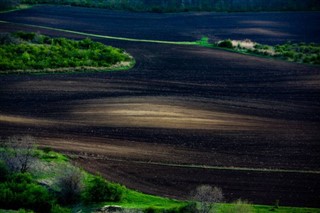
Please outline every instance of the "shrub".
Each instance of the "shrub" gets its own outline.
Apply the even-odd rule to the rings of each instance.
[[[9,173],[8,169],[6,165],[3,161],[0,161],[0,182],[2,182],[6,180],[7,180],[7,175],[8,177]]]
[[[62,207],[59,205],[58,204],[54,204],[51,209],[50,213],[70,213],[72,212],[71,209]]]
[[[12,34],[15,36],[16,36],[16,37],[26,41],[30,41],[34,39],[36,37],[36,33],[30,32],[24,32],[20,31]]]
[[[253,48],[260,50],[266,50],[270,49],[270,46],[267,45],[257,44],[253,46],[255,47]]]
[[[45,153],[49,153],[49,152],[53,151],[51,147],[45,147],[42,149],[44,152]]]
[[[196,203],[194,202],[190,202],[192,203],[189,203],[185,206],[181,207],[178,212],[185,213],[192,213],[197,212],[197,210]]]
[[[12,35],[8,33],[1,33],[0,36],[0,45],[7,44],[17,44],[21,43],[21,40]]]
[[[218,45],[219,47],[232,49],[233,47],[232,41],[229,39],[228,40],[224,40],[218,43]]]
[[[59,198],[61,203],[66,204],[71,204],[77,202],[80,198],[81,193],[83,188],[83,176],[80,170],[80,169],[72,167],[67,167],[62,172],[63,175],[58,178],[58,186],[60,189]]]
[[[13,136],[11,137],[10,137],[6,140],[1,143],[3,150],[0,154],[0,160],[2,160],[5,164],[9,171],[10,172],[25,172],[29,171],[29,170],[35,161],[34,155],[35,149],[35,140],[33,137],[29,136],[25,136],[21,137],[17,136]]]
[[[41,186],[35,183],[29,173],[19,173],[11,176],[9,181],[0,184],[0,207],[7,209],[18,209],[22,208],[29,209],[33,210],[37,212],[46,212],[44,213],[50,212],[51,207],[54,202],[54,198],[49,194],[48,190]]]
[[[124,188],[120,185],[108,182],[103,178],[100,176],[95,176],[88,184],[85,189],[84,193],[83,198],[85,202],[94,202],[113,201],[120,201],[122,197]]]
[[[224,197],[221,189],[217,187],[213,187],[208,185],[200,185],[202,186],[198,186],[194,192],[192,194],[192,200],[197,201],[199,205],[199,212],[204,213],[209,213],[213,208],[216,203],[221,202],[223,201]]]

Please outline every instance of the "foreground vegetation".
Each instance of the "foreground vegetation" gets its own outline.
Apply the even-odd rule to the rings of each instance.
[[[10,34],[0,34],[0,53],[1,57],[0,62],[0,73],[38,72],[47,71],[45,72],[93,70],[100,70],[126,68],[132,65],[133,59],[123,50],[109,46],[105,46],[104,44],[87,39],[77,41],[64,38],[50,38],[50,37],[34,33],[18,32]]]
[[[43,148],[42,150],[35,148],[33,137],[12,137],[5,140],[1,140],[0,155],[0,212],[18,212],[22,213],[29,212],[63,213],[78,212],[107,212],[112,209],[118,210],[118,212],[139,212],[176,213],[183,212],[187,213],[206,212],[218,212],[222,213],[243,212],[249,213],[252,212],[297,212],[301,213],[314,212],[320,212],[318,209],[306,208],[279,207],[278,203],[272,206],[253,205],[245,201],[239,200],[233,203],[222,203],[223,197],[221,189],[209,186],[199,186],[191,195],[190,199],[195,201],[179,201],[145,194],[132,190],[128,189],[124,186],[107,181],[99,175],[93,175],[86,172],[71,164],[68,158],[51,150],[50,148]]]
[[[50,148],[36,149],[33,137],[26,137],[12,137],[8,139],[0,141],[0,209],[21,210],[18,212],[24,212],[24,209],[36,212],[42,212],[46,213],[50,212],[57,213],[72,212],[80,210],[83,212],[95,212],[107,205],[119,205],[123,208],[128,208],[138,212],[148,209],[157,209],[157,211],[180,212],[180,210],[186,206],[187,202],[178,201],[145,194],[132,190],[128,189],[124,186],[107,181],[99,175],[92,175],[72,165],[68,158],[51,150]]]
[[[300,63],[320,65],[320,44],[312,43],[306,44],[308,43],[297,43],[287,42],[287,43],[274,46],[268,45],[264,45],[248,40],[239,41],[235,40],[229,40],[231,39],[224,40],[214,43],[210,43],[206,37],[203,37],[198,43],[198,45],[213,48],[221,48],[230,50],[235,51],[240,53],[257,55],[275,58],[288,61]]]

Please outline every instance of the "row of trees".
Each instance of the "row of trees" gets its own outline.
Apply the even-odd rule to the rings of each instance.
[[[138,11],[170,12],[179,11],[199,10],[200,11],[273,11],[277,10],[284,11],[291,10],[289,11],[304,10],[320,10],[320,4],[318,0],[244,0],[22,0],[23,3],[29,3],[33,4],[40,3],[65,4],[90,7],[98,7],[114,9],[126,9]]]

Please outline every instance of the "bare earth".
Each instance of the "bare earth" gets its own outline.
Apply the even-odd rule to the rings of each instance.
[[[319,115],[320,67],[303,65],[249,56],[218,50],[197,47],[94,39],[124,49],[136,58],[136,66],[129,71],[98,73],[39,75],[0,75],[0,136],[30,134],[38,138],[40,146],[49,146],[71,156],[74,162],[93,172],[99,172],[109,179],[144,192],[187,200],[190,191],[200,184],[211,184],[221,187],[229,201],[240,198],[262,204],[272,204],[278,199],[282,205],[320,207],[320,143]],[[247,38],[261,43],[272,44],[287,40],[319,42],[317,34],[320,30],[317,24],[320,13],[272,13],[216,14],[212,13],[160,14],[144,14],[69,7],[38,6],[31,9],[0,15],[0,20],[60,28],[104,35],[163,40],[192,41],[206,34],[213,39],[231,38],[237,40]],[[0,23],[0,32],[23,30],[39,32],[54,36],[65,36],[78,39],[82,36],[18,25]],[[304,30],[296,30],[303,25]]]

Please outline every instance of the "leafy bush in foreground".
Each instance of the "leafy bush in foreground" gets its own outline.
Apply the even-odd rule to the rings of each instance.
[[[0,182],[0,204],[1,208],[10,209],[18,209],[20,208],[31,209],[37,212],[50,212],[51,207],[55,200],[49,193],[47,189],[41,186],[34,182],[34,181],[29,173],[17,173],[8,178],[7,182]]]
[[[83,176],[81,170],[77,168],[70,167],[66,167],[63,171],[63,175],[58,179],[58,185],[60,189],[59,198],[61,203],[66,204],[71,204],[79,201],[80,199],[80,195],[82,191],[83,187],[83,182],[82,184]]]
[[[0,160],[0,182],[4,181],[6,180],[8,175],[9,175],[9,171],[5,163],[4,162]]]
[[[109,67],[120,62],[130,60],[129,56],[125,54],[123,50],[111,47],[98,42],[95,42],[88,38],[80,41],[77,41],[64,38],[51,38],[46,36],[33,33],[17,32],[19,33],[7,34],[0,34],[0,53],[1,57],[0,62],[0,71],[21,70],[35,69],[56,68],[85,67]]]
[[[124,188],[120,185],[108,182],[103,178],[100,176],[96,176],[87,184],[83,197],[84,201],[89,202],[95,202],[112,201],[117,202],[115,201],[120,201],[122,198]]]

